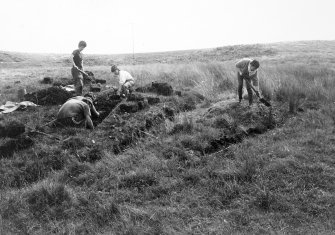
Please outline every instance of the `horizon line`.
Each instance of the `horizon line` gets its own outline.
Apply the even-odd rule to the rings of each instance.
[[[227,45],[212,47],[206,47],[200,48],[172,50],[152,51],[134,53],[134,55],[144,54],[148,54],[176,52],[182,52],[200,50],[207,50],[219,48],[229,47],[233,46],[254,45],[264,45],[292,43],[307,42],[328,42],[335,41],[335,39],[317,39],[313,40],[294,40],[282,41],[263,43],[259,43],[231,44]],[[72,53],[68,53],[46,52],[36,52],[18,51],[14,51],[0,50],[1,53],[13,53],[26,54],[47,55],[65,55],[70,54]],[[133,52],[128,52],[126,53],[83,53],[86,55],[133,55]]]

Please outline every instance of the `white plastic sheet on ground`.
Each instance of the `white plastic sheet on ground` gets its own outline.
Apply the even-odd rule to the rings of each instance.
[[[34,103],[29,101],[23,101],[18,103],[18,102],[7,101],[5,104],[0,106],[0,114],[3,114],[10,113],[16,110],[25,110],[28,106],[32,107],[39,106]]]
[[[69,92],[71,92],[75,91],[74,85],[68,85],[66,86],[61,86],[61,88]]]

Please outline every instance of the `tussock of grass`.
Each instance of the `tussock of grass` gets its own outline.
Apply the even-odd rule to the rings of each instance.
[[[85,152],[84,153],[80,158],[81,161],[86,161],[92,163],[93,163],[100,160],[105,156],[105,152],[102,150],[102,146],[96,145],[90,149]]]
[[[169,132],[169,134],[176,134],[181,132],[186,133],[192,134],[191,133],[193,132],[194,128],[194,123],[192,117],[188,117],[188,116],[184,114],[182,118],[181,123],[175,123],[175,124]]]
[[[151,173],[140,172],[138,173],[132,174],[124,176],[120,181],[119,187],[124,188],[122,187],[129,188],[136,188],[139,190],[140,190],[144,187],[151,186],[155,184],[157,184],[157,180],[155,176]]]
[[[40,220],[55,219],[66,219],[68,215],[65,212],[71,204],[72,199],[70,193],[66,190],[65,186],[60,184],[55,184],[57,185],[52,185],[48,188],[44,187],[29,192],[25,195],[29,210],[35,218]]]
[[[316,148],[304,143],[310,138],[315,138],[322,133],[324,141],[328,142],[331,131],[326,129],[330,127],[329,126],[329,116],[319,115],[312,117],[311,115],[316,112],[311,111],[306,117],[302,117],[291,121],[287,127],[283,127],[284,130],[293,128],[296,135],[291,136],[280,130],[276,130],[267,137],[261,137],[241,145],[247,147],[249,142],[248,153],[245,152],[245,149],[237,146],[233,150],[235,156],[252,156],[252,160],[254,167],[249,164],[244,164],[243,169],[244,173],[248,168],[252,175],[252,181],[258,189],[253,202],[254,206],[263,210],[288,213],[291,215],[298,214],[304,217],[303,221],[308,222],[311,217],[320,218],[329,218],[335,215],[330,211],[334,210],[334,203],[326,204],[316,203],[315,200],[325,200],[330,202],[326,192],[333,192],[335,188],[331,185],[334,178],[330,172],[335,171],[322,164],[316,164],[315,161],[319,162],[329,162],[329,153],[334,150],[329,149],[330,144],[320,145]],[[323,120],[318,126],[320,133],[312,132],[306,136],[306,131],[311,130],[315,130],[315,126],[301,128],[307,122],[313,122],[313,120]],[[323,199],[314,193],[321,191],[325,192]],[[281,154],[277,149],[280,145],[283,149]],[[328,124],[328,125],[319,125],[323,122]],[[328,152],[328,154],[321,154],[321,152]],[[280,136],[286,136],[286,138],[280,138]],[[288,140],[287,136],[290,136]],[[315,195],[310,197],[309,195]]]
[[[91,233],[101,230],[101,227],[109,224],[119,218],[120,210],[118,206],[111,199],[103,199],[98,194],[91,192],[76,193],[70,188],[63,184],[46,181],[22,192],[13,193],[12,198],[2,202],[2,207],[1,214],[4,219],[10,219],[20,225],[20,231],[28,231],[52,233],[58,233],[62,230],[57,226],[52,226],[56,220],[62,220],[70,222],[75,225],[73,229],[77,231],[84,231]],[[29,223],[24,217],[19,217],[18,211],[31,214],[34,220]],[[39,226],[36,224],[42,224],[44,229]],[[85,220],[85,224],[81,223]]]
[[[79,217],[81,213],[85,215],[87,220],[93,219],[92,220],[92,224],[95,224],[99,226],[105,226],[110,223],[114,220],[119,218],[120,212],[118,205],[116,205],[111,199],[103,200],[98,194],[94,193],[87,193],[89,194],[84,194],[77,198],[79,203],[75,206],[79,208],[75,212]]]
[[[69,155],[63,152],[56,147],[45,147],[38,152],[32,152],[34,154],[28,154],[31,153],[27,150],[26,157],[23,153],[15,155],[13,159],[3,159],[1,162],[1,169],[2,173],[0,179],[0,188],[11,187],[15,187],[20,188],[47,177],[50,172],[63,169],[64,165],[69,159]]]
[[[175,157],[177,157],[181,159],[187,159],[187,154],[185,150],[185,149],[180,148],[172,146],[167,146],[163,148],[161,152],[162,157],[166,159],[171,159]]]
[[[80,137],[69,137],[69,138],[64,141],[63,140],[62,148],[65,149],[69,149],[73,151],[77,150],[78,149],[82,148],[86,146],[85,141]]]
[[[96,180],[91,176],[92,170],[93,172],[92,166],[87,163],[83,163],[76,161],[72,161],[64,170],[64,171],[60,178],[60,182],[66,183],[70,183],[74,185],[84,186],[85,185],[90,185]]]
[[[0,137],[4,138],[5,137],[14,138],[25,132],[25,128],[24,124],[19,122],[15,120],[11,120],[13,121],[8,121],[0,122]]]
[[[277,99],[278,100],[288,102],[290,111],[292,112],[296,112],[297,108],[303,104],[306,100],[311,101],[328,102],[334,99],[334,95],[330,88],[330,87],[334,87],[334,72],[327,67],[317,66],[305,67],[307,66],[282,65],[278,65],[275,67],[267,67],[264,72],[263,88],[261,85],[261,90],[267,98]]]

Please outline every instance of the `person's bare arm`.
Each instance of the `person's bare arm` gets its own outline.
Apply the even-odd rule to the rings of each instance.
[[[74,54],[71,54],[71,59],[73,67],[80,71],[80,70],[76,64],[75,63],[74,58]]]
[[[90,129],[94,129],[94,126],[92,121],[89,115],[85,115],[85,119],[86,123]]]
[[[81,66],[83,72],[84,70],[83,63],[83,59],[81,62]]]
[[[75,55],[71,54],[71,58],[73,66],[74,67],[83,74],[87,76],[88,77],[89,77],[88,74],[87,74],[82,70],[84,69],[78,69],[80,68],[75,64],[74,60],[74,56]],[[82,63],[82,68],[83,68],[83,61]]]
[[[99,117],[100,116],[99,111],[98,113],[93,103],[91,107],[91,112],[93,112],[93,115],[97,117]]]
[[[256,72],[253,76],[251,80],[252,80],[252,84],[257,92],[259,93],[259,82],[258,75],[258,71],[256,71]]]
[[[90,111],[95,117],[99,117],[100,114],[97,111],[93,103],[92,101],[91,103],[91,100],[84,97],[82,100],[87,104],[88,104]]]
[[[92,121],[91,118],[90,108],[88,104],[85,104],[84,109],[85,124],[89,126],[88,127],[91,129],[94,129],[94,126]]]

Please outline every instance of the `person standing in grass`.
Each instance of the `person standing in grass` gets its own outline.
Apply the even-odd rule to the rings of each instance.
[[[256,95],[259,96],[259,89],[258,70],[259,66],[260,68],[260,64],[257,60],[253,59],[246,58],[242,59],[236,63],[238,83],[238,90],[239,102],[241,103],[242,99],[243,81],[243,79],[246,80],[246,88],[248,93],[249,105],[250,106],[252,105],[253,101],[253,95],[251,85],[252,87],[252,84],[256,91]]]
[[[100,116],[99,112],[97,112],[93,103],[95,97],[91,94],[85,94],[87,95],[73,97],[67,100],[61,107],[57,115],[56,123],[55,121],[56,126],[63,126],[82,127],[86,127],[90,129],[94,129],[93,123],[91,117],[93,113],[94,118]]]
[[[129,72],[121,70],[115,65],[112,65],[111,68],[111,72],[119,81],[119,86],[117,92],[117,94],[122,95],[120,96],[124,97],[128,96],[132,91],[132,87],[133,87],[135,83],[135,79],[133,78]]]
[[[83,92],[83,75],[89,76],[84,72],[83,67],[83,56],[82,52],[86,47],[87,45],[85,41],[80,41],[78,45],[78,49],[74,50],[72,53],[72,63],[73,65],[71,71],[72,76],[74,80],[75,92],[77,96],[81,96]]]

